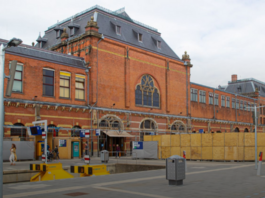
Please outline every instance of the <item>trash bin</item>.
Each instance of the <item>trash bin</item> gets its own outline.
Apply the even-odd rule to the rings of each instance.
[[[101,162],[104,163],[108,163],[109,159],[109,152],[106,150],[102,150],[100,153]]]
[[[172,157],[167,158],[166,163],[166,178],[169,182],[169,185],[183,185],[183,179],[185,179],[185,169],[186,159],[182,157],[177,155],[170,156]]]

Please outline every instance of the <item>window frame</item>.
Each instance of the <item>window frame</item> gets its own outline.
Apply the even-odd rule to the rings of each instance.
[[[78,100],[85,100],[86,99],[85,90],[85,85],[86,87],[85,80],[85,76],[83,75],[78,75],[80,74],[76,75],[75,76],[75,99]],[[80,90],[84,92],[84,99],[76,98],[76,91],[79,90]],[[82,81],[77,81],[77,79],[83,79],[84,87],[83,89],[79,88],[76,87],[76,82],[80,82]],[[77,77],[79,76],[83,76],[83,78]]]
[[[191,88],[191,101],[194,102],[198,102],[198,89]],[[195,100],[193,100],[194,98],[195,95]],[[195,92],[196,92],[196,93],[195,94]]]
[[[202,103],[206,104],[206,91],[200,90],[199,91],[199,102]]]
[[[219,106],[219,94],[214,94],[214,105]],[[217,100],[217,105],[216,103]]]
[[[16,73],[20,73],[21,75],[21,81],[20,79],[16,79],[14,76],[14,82],[17,81],[21,82],[21,91],[15,91],[13,90],[14,84],[13,82],[12,93],[23,93],[23,75],[24,65],[23,63],[19,63],[17,62],[16,66],[15,75],[16,77]],[[17,71],[17,67],[18,65],[22,67],[22,71],[18,70]],[[9,72],[10,70],[12,61],[9,61]]]
[[[212,105],[214,104],[214,97],[212,92],[209,92],[209,104]]]
[[[139,33],[138,34],[138,42],[142,42],[141,43],[143,42],[143,34]]]
[[[160,49],[161,49],[161,41],[158,41],[157,39],[157,48]]]
[[[242,99],[240,102],[240,110],[244,110],[244,101]]]
[[[236,109],[240,109],[240,102],[237,98],[236,101]]]
[[[117,25],[116,26],[116,33],[117,35],[121,35],[121,26]]]
[[[42,73],[43,79],[44,81],[44,78],[45,76],[51,78],[51,76],[44,75],[43,69],[44,70],[54,71],[53,72],[53,85],[52,83],[53,89],[53,95],[52,96],[48,95],[44,95],[44,91],[42,90],[43,93],[42,94],[43,96],[48,97],[54,97],[55,95],[55,70],[53,69],[48,68],[44,68],[42,69],[43,75]],[[51,86],[51,84],[44,84],[44,83],[42,80],[42,87],[43,89],[44,85]]]
[[[66,71],[60,71],[59,86],[59,98],[67,99],[71,99],[71,73]],[[63,89],[69,88],[69,97],[67,97],[61,96],[61,88],[65,88]],[[60,81],[62,80],[61,79],[70,81],[69,82],[69,87],[63,86],[62,87]],[[62,75],[61,76],[61,72],[70,74],[70,76]],[[60,76],[69,77],[69,79],[64,78],[60,78],[62,77]]]
[[[226,103],[225,105],[226,102],[225,97],[224,95],[221,95],[221,107],[226,107]]]
[[[226,96],[226,107],[229,108],[230,108],[230,97]]]

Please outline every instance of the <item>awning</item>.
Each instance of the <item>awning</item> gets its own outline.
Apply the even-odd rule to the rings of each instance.
[[[103,131],[104,133],[110,137],[127,137],[134,138],[135,136],[129,134],[128,132],[124,131],[119,132],[117,131]]]

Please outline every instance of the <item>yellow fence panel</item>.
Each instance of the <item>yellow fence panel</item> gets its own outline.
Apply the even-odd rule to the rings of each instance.
[[[202,134],[192,134],[191,137],[191,146],[201,146],[202,136]]]
[[[213,151],[212,147],[202,147],[202,158],[200,159],[207,160],[212,160],[213,158],[212,151]]]
[[[238,133],[238,146],[243,147],[244,146],[245,134],[246,133]]]
[[[238,145],[238,133],[223,133],[225,134],[224,138],[225,142],[225,146],[230,147],[234,147]]]
[[[155,135],[154,137],[153,135],[152,141],[158,141],[158,147],[162,146],[161,145],[161,135]]]
[[[265,133],[257,133],[257,146],[265,146]]]
[[[255,134],[253,133],[245,133],[245,146],[255,146]]]
[[[170,141],[171,141],[170,138],[171,135],[161,135],[161,145],[162,147],[167,146],[171,146]]]
[[[177,155],[182,156],[180,151],[180,147],[171,147],[171,157],[173,155]]]
[[[170,157],[171,156],[170,151],[171,147],[167,146],[163,146],[161,147],[162,151],[162,159],[165,159]]]
[[[179,148],[180,144],[180,135],[171,135],[171,146],[173,147],[177,147],[178,146]]]
[[[243,161],[244,159],[244,147],[237,147],[238,153],[238,159],[237,160]]]
[[[245,147],[244,154],[245,152],[245,159],[243,160],[255,160],[255,147]]]
[[[212,138],[212,134],[202,134],[202,144],[203,148],[205,146],[209,147],[207,146],[212,147],[212,140],[213,142]]]
[[[213,147],[213,160],[224,160],[224,147]]]
[[[237,160],[238,158],[238,147],[225,147],[225,160]]]
[[[181,147],[186,146],[184,147],[191,146],[191,134],[182,134],[180,135],[181,141]]]
[[[151,135],[145,135],[144,137],[144,141],[152,141],[152,137],[154,136]]]
[[[201,158],[201,154],[202,150],[201,152],[201,147],[191,147],[191,159],[195,159],[200,160]]]
[[[212,134],[213,138],[213,147],[223,147],[224,145],[224,134],[226,133],[214,133]]]

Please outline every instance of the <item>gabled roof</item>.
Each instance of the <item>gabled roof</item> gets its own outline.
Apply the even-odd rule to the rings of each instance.
[[[56,31],[53,29],[56,27],[66,28],[66,32],[70,35],[70,30],[68,27],[70,23],[73,23],[80,25],[80,28],[76,30],[75,35],[67,40],[70,40],[85,33],[85,27],[90,20],[91,16],[94,16],[94,21],[96,21],[99,28],[99,33],[103,34],[105,37],[137,47],[174,59],[181,61],[179,57],[175,53],[161,37],[159,32],[155,29],[149,26],[145,25],[130,18],[128,14],[122,9],[113,12],[99,6],[93,7],[93,9],[89,9],[76,15],[65,20],[52,26],[46,31],[44,36],[42,37],[48,40],[45,44],[44,43],[42,48],[49,49],[61,42],[60,38],[56,39]],[[135,35],[137,32],[143,34],[143,41],[141,42],[138,41],[138,37]],[[117,36],[115,26],[121,26],[121,35],[118,35]],[[161,41],[161,50],[156,45],[156,41]],[[71,22],[71,18],[73,21]]]
[[[85,68],[84,61],[84,59],[79,57],[64,54],[48,50],[42,49],[35,47],[23,44],[16,47],[11,47],[7,49],[6,48],[6,53],[30,58],[37,59],[42,61],[46,61],[64,65],[69,66],[76,67]],[[0,46],[1,44],[5,44],[9,41],[1,39],[0,40]]]

